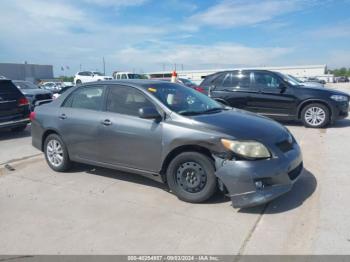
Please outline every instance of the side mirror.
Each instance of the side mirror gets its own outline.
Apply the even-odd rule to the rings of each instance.
[[[145,119],[161,119],[161,116],[155,107],[143,107],[139,109],[139,117]]]
[[[281,93],[285,92],[286,88],[287,90],[287,85],[284,83],[280,83],[278,88],[281,90]]]

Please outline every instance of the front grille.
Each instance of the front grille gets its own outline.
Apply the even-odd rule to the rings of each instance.
[[[288,173],[288,175],[291,180],[295,180],[301,173],[301,172],[303,169],[303,163],[300,163],[299,165]]]
[[[52,98],[52,95],[50,94],[38,94],[35,96],[35,100],[37,101],[42,100],[47,100]]]
[[[285,153],[293,149],[293,142],[291,143],[287,140],[283,140],[285,141],[282,141],[276,144],[279,149],[284,153]]]

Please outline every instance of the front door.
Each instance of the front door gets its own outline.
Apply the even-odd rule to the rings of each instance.
[[[163,122],[152,119],[141,119],[138,112],[141,107],[154,107],[154,104],[140,91],[135,88],[126,86],[113,85],[109,87],[107,98],[105,120],[105,124],[101,129],[102,140],[100,146],[103,151],[104,161],[105,163],[138,169],[149,171],[159,171],[160,165],[162,146],[162,136]]]
[[[279,77],[272,73],[268,72],[254,72],[252,84],[259,92],[255,94],[254,98],[251,105],[254,109],[254,111],[273,118],[291,118],[295,116],[296,112],[296,99],[294,95],[294,89],[286,87],[285,89],[281,88],[281,84],[286,85]]]

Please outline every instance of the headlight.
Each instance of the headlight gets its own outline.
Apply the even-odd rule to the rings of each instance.
[[[221,142],[225,148],[234,152],[235,153],[244,157],[257,159],[258,158],[267,158],[271,157],[271,155],[268,149],[262,144],[256,141],[237,141],[225,139],[221,139]]]
[[[332,95],[331,98],[332,99],[338,102],[344,102],[348,101],[348,97],[347,96],[339,95]]]

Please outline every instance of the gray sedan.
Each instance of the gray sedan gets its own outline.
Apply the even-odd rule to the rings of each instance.
[[[48,164],[53,170],[61,172],[68,170],[72,161],[110,168],[139,174],[167,184],[172,192],[182,200],[195,203],[207,201],[218,188],[230,197],[234,207],[246,207],[265,203],[289,191],[303,169],[301,152],[297,143],[289,131],[277,122],[255,114],[223,106],[203,94],[178,84],[169,83],[162,81],[138,80],[95,82],[73,88],[51,103],[37,107],[31,115],[32,123],[32,141],[34,146],[44,152]]]

